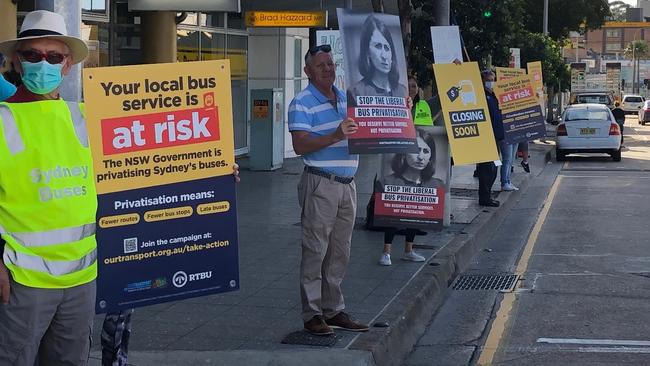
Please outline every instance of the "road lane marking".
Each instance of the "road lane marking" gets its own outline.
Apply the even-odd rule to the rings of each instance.
[[[538,338],[537,343],[561,344],[576,345],[590,345],[613,346],[650,346],[650,341],[632,340],[625,340],[603,339],[589,339],[567,338]]]
[[[500,343],[505,333],[507,323],[516,298],[516,292],[505,293],[491,327],[477,364],[480,365],[488,365],[492,364]],[[545,222],[563,177],[560,175],[556,179],[551,188],[548,196],[540,213],[539,217],[532,230],[529,236],[525,247],[516,267],[515,274],[524,275],[527,269],[533,250],[543,226]]]
[[[569,175],[563,174],[561,175],[565,178],[604,178],[631,179],[650,179],[650,176],[621,176],[615,177],[600,175]]]
[[[584,353],[623,353],[642,354],[646,354],[650,353],[650,347],[580,347],[577,352]]]

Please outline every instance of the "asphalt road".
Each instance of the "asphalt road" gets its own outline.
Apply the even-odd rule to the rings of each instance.
[[[570,156],[567,162],[550,164],[533,180],[517,204],[504,219],[494,237],[485,239],[484,250],[477,254],[474,262],[465,274],[484,275],[521,275],[520,280],[512,293],[493,290],[450,290],[445,303],[435,315],[407,361],[408,366],[441,365],[650,365],[650,226],[648,222],[650,217],[650,126],[639,126],[636,117],[629,116],[626,121],[623,160],[616,164],[608,155]]]

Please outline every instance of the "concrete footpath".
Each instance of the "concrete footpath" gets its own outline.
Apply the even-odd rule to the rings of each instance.
[[[549,159],[553,144],[538,142],[530,144],[530,174],[525,173],[517,160],[511,181],[522,190],[515,192],[499,192],[496,198],[502,202],[499,208],[478,207],[477,179],[472,176],[474,165],[453,167],[451,210],[453,217],[451,225],[442,231],[416,237],[417,251],[428,259],[422,263],[399,261],[403,247],[403,236],[397,236],[393,244],[393,265],[385,268],[377,264],[382,250],[383,233],[363,230],[365,207],[372,190],[372,180],[376,171],[371,157],[363,157],[357,177],[358,203],[357,225],[353,235],[351,259],[343,285],[347,311],[355,318],[375,326],[367,333],[336,332],[330,347],[281,344],[286,335],[302,329],[299,291],[300,233],[300,216],[296,188],[303,166],[300,159],[287,159],[282,169],[272,172],[253,172],[246,169],[246,161],[242,159],[242,180],[238,188],[238,203],[240,244],[240,291],[138,308],[133,315],[133,330],[130,345],[129,364],[141,366],[192,365],[400,365],[422,333],[456,275],[463,270],[484,241],[492,235],[493,229],[526,188],[528,181],[541,172]],[[96,316],[90,365],[100,365],[99,336],[103,316]],[[498,191],[500,186],[498,177],[493,189]]]

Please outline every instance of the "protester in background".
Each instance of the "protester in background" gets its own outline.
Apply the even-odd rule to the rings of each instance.
[[[490,70],[484,70],[481,75],[484,86],[493,132],[497,146],[504,140],[504,131],[501,113],[498,106],[498,101],[493,91],[495,79],[495,74]],[[492,187],[496,178],[497,170],[494,162],[486,162],[477,164],[477,174],[479,182],[479,206],[497,207],[500,205],[499,201],[492,199],[491,193]]]
[[[40,10],[26,14],[17,38],[0,43],[0,52],[11,57],[13,66],[21,75],[23,84],[11,98],[0,106],[0,112],[4,133],[0,140],[1,152],[0,186],[3,192],[0,198],[0,224],[3,228],[3,260],[0,264],[0,293],[3,303],[0,307],[0,365],[87,365],[95,300],[95,280],[97,273],[95,231],[96,200],[91,155],[86,134],[82,108],[76,103],[68,103],[60,99],[58,87],[73,65],[83,61],[89,51],[82,39],[67,36],[64,18],[56,13]],[[85,188],[86,195],[62,199],[55,205],[41,200],[39,191],[48,185],[33,175],[34,170],[51,168],[62,164],[86,168],[90,174],[67,178],[67,184]]]
[[[330,45],[323,45],[310,48],[306,54],[304,71],[310,80],[308,86],[294,97],[289,108],[288,124],[295,152],[303,157],[305,168],[298,187],[299,202],[301,207],[302,245],[300,276],[300,284],[304,329],[313,335],[325,336],[333,333],[332,327],[353,331],[368,331],[368,326],[354,320],[344,311],[345,306],[341,285],[349,260],[351,240],[356,212],[356,188],[353,178],[358,166],[358,155],[351,155],[345,140],[359,128],[351,118],[346,118],[347,107],[345,94],[334,86],[336,65],[332,58]]]
[[[515,150],[518,145],[517,143],[511,144],[506,142],[505,138],[497,143],[498,145],[502,164],[500,170],[501,191],[516,191],[520,189],[513,185],[510,180],[511,174],[513,171],[513,162],[515,155]]]
[[[435,144],[433,135],[424,133],[420,131],[417,138],[418,148],[418,153],[402,154],[395,154],[391,162],[392,174],[385,176],[376,188],[374,192],[384,192],[384,185],[419,187],[428,187],[433,188],[444,187],[444,181],[434,177],[436,160],[435,151]],[[405,243],[404,253],[401,258],[403,260],[417,262],[421,262],[426,259],[414,251],[413,246],[414,240],[417,233],[417,229],[406,228],[405,231],[406,238]],[[383,251],[378,264],[385,266],[391,266],[391,249],[393,239],[399,228],[391,227],[384,228],[384,244]]]
[[[522,159],[521,163],[520,164],[526,173],[530,173],[530,168],[528,160],[529,158],[529,144],[528,140],[523,142],[518,143],[518,154]]]
[[[624,139],[623,134],[624,125],[625,119],[625,114],[624,110],[620,107],[620,102],[616,101],[612,110],[612,113],[616,121],[620,128],[621,134],[621,143],[622,145]]]
[[[432,113],[432,118],[434,126],[445,126],[443,114],[439,97],[437,87],[435,84],[435,79],[433,79],[432,92],[432,97],[427,100],[429,106]]]
[[[371,14],[364,22],[361,32],[360,42],[359,71],[363,78],[348,89],[347,98],[352,104],[356,106],[356,96],[397,96],[404,97],[408,95],[406,87],[400,83],[399,67],[393,40],[389,29],[380,21]]]
[[[433,120],[432,116],[431,109],[427,101],[421,98],[421,91],[418,85],[416,77],[413,75],[408,76],[408,83],[409,97],[411,98],[413,106],[412,109],[412,114],[414,125],[419,126],[433,126]]]

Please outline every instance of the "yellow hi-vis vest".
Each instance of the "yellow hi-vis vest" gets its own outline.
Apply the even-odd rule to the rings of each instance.
[[[0,233],[5,242],[3,260],[15,281],[26,286],[38,288],[69,288],[87,283],[95,279],[97,274],[97,254],[95,234],[95,219],[97,202],[91,156],[83,112],[83,105],[59,100],[23,103],[0,103]]]
[[[431,110],[427,102],[422,99],[415,104],[413,117],[415,125],[433,126],[433,121],[432,117]]]

